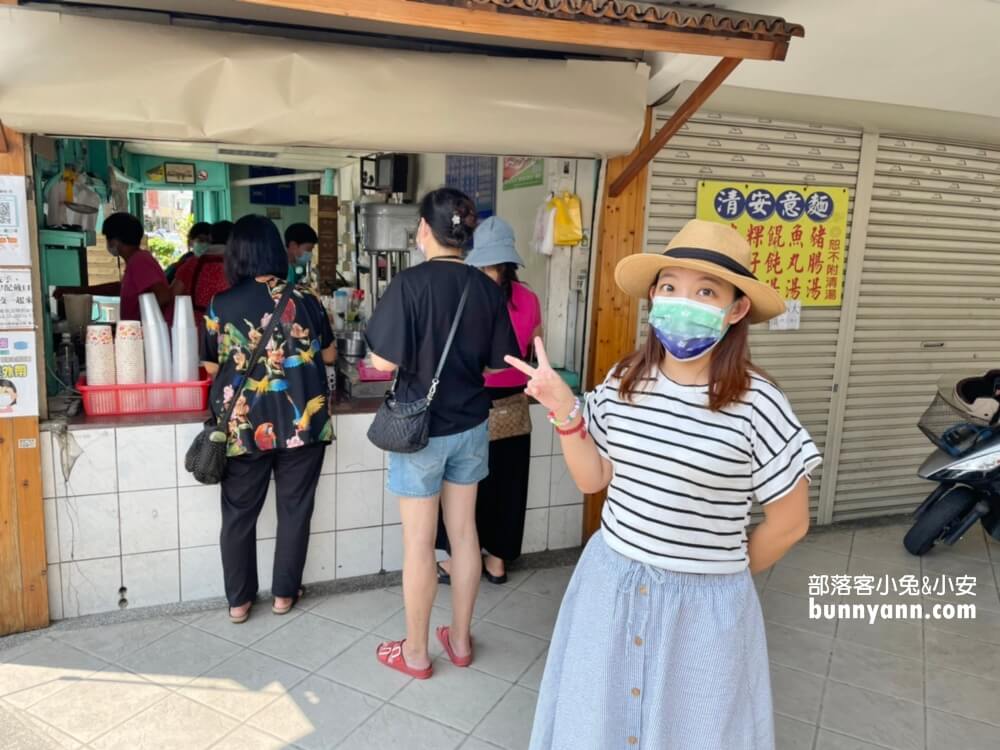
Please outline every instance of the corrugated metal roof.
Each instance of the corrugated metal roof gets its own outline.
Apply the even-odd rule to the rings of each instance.
[[[637,24],[670,29],[763,39],[780,40],[804,36],[804,27],[778,17],[736,12],[720,8],[677,3],[670,4],[646,2],[635,0],[419,0],[423,2],[471,7],[489,6],[502,11],[514,12],[593,22]]]

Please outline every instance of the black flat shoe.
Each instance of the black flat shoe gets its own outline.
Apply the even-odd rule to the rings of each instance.
[[[483,575],[488,582],[497,585],[501,585],[508,582],[508,576],[506,571],[500,576],[495,576],[488,571],[485,564],[485,559],[483,565]]]
[[[442,585],[450,585],[451,581],[450,574],[441,566],[440,562],[436,562],[437,573],[438,577],[438,583]]]

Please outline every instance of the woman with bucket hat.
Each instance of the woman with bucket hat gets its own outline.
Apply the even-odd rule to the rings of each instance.
[[[535,716],[530,749],[629,748],[684,750],[774,750],[771,691],[763,618],[751,574],[772,566],[806,533],[809,524],[808,479],[821,457],[781,391],[750,362],[748,326],[778,316],[785,306],[775,291],[753,277],[750,249],[740,233],[722,224],[693,220],[680,231],[663,254],[639,254],[621,260],[615,278],[622,291],[651,303],[646,344],[617,365],[582,405],[550,367],[540,344],[537,368],[515,359],[507,361],[530,377],[526,392],[548,407],[572,475],[583,493],[609,489],[600,531],[589,541],[564,596],[549,652]],[[752,500],[760,502],[766,519],[747,535]]]
[[[506,564],[520,557],[527,507],[531,441],[527,399],[523,394],[529,378],[513,367],[486,375],[485,384],[495,409],[504,409],[515,423],[505,428],[494,419],[489,451],[489,476],[479,484],[476,511],[477,527],[481,546],[486,553],[483,563],[483,574],[490,583],[498,584],[507,583]],[[518,280],[517,269],[525,265],[515,246],[515,235],[511,225],[498,217],[489,217],[477,226],[473,239],[473,249],[466,259],[467,265],[479,268],[501,287],[522,358],[526,357],[534,339],[542,335],[542,319],[539,299],[529,287]],[[451,553],[443,519],[439,518],[437,548]],[[450,584],[449,560],[438,564],[439,583]]]

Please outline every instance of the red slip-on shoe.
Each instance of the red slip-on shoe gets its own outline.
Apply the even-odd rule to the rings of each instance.
[[[458,667],[469,667],[474,659],[471,650],[469,655],[462,657],[456,656],[450,640],[450,626],[441,626],[437,628],[436,633],[438,639],[444,648],[453,664]],[[472,645],[470,637],[470,650]]]
[[[403,645],[405,639],[400,641],[382,642],[377,648],[376,653],[377,660],[384,665],[419,680],[425,680],[431,677],[433,673],[433,666],[422,669],[414,669],[407,664],[403,655]]]

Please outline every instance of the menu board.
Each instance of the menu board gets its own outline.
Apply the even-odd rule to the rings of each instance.
[[[745,237],[752,251],[751,270],[761,281],[773,287],[785,300],[801,302],[802,306],[832,307],[841,305],[844,273],[849,196],[847,189],[830,186],[804,186],[763,183],[735,183],[703,180],[699,184],[697,198],[697,218],[729,224]]]
[[[446,159],[446,186],[462,191],[475,202],[478,216],[481,220],[493,215],[496,209],[497,181],[497,159],[493,157],[463,156],[448,155]]]

